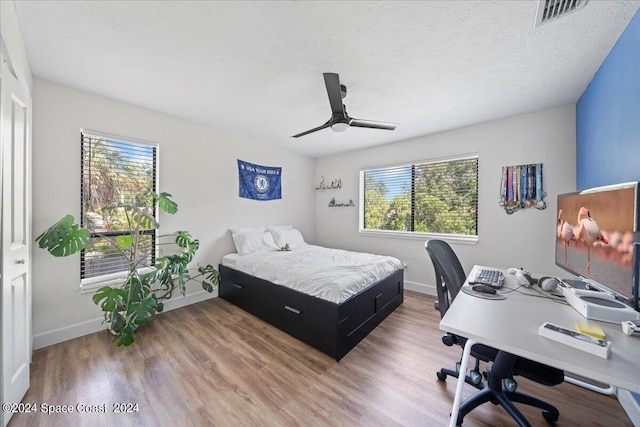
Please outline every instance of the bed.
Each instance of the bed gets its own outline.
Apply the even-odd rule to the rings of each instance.
[[[332,357],[339,361],[344,356],[403,302],[403,270],[400,261],[395,258],[326,248],[306,244],[298,230],[290,226],[279,226],[282,228],[231,229],[238,253],[226,255],[219,266],[220,275],[219,296]],[[290,250],[279,250],[284,247]]]

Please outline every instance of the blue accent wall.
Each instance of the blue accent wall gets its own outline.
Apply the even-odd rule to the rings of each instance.
[[[578,101],[576,107],[576,153],[577,190],[593,187],[631,181],[640,181],[640,10],[634,16]]]
[[[634,16],[591,81],[578,101],[576,107],[576,153],[577,190],[598,186],[634,181],[640,181],[640,10]],[[640,405],[640,394],[633,393],[634,398]]]

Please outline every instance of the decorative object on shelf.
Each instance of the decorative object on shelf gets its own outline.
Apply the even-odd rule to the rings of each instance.
[[[502,175],[500,189],[500,198],[499,205],[503,207],[508,214],[511,214],[519,209],[532,207],[541,210],[546,208],[546,202],[542,199],[547,195],[543,190],[542,167],[542,163],[535,164],[506,166],[502,167]]]
[[[281,178],[282,168],[265,166],[249,163],[238,159],[239,187],[239,197],[250,199],[263,201],[281,199]]]
[[[351,198],[348,202],[349,203],[336,203],[335,198],[332,198],[328,204],[328,207],[355,207],[355,205]]]
[[[140,254],[144,253],[143,229],[148,228],[159,229],[159,224],[147,207],[130,204],[120,204],[108,211],[114,218],[118,213],[118,218],[127,223],[129,234],[111,238],[107,233],[94,232],[96,237],[106,237],[105,245],[122,255],[127,268],[118,284],[102,287],[96,290],[92,298],[95,304],[99,306],[118,346],[128,346],[132,344],[138,331],[164,309],[163,301],[172,298],[173,292],[179,290],[183,297],[186,295],[186,284],[191,281],[199,282],[205,291],[211,293],[219,281],[219,274],[213,265],[189,266],[199,246],[199,240],[194,238],[186,231],[174,232],[176,248],[175,253],[166,253],[155,258],[155,265],[140,270],[141,258]],[[81,251],[90,243],[91,232],[75,223],[73,216],[67,215],[36,238],[40,248],[48,250],[53,256],[60,257],[72,255]],[[164,192],[154,196],[154,201],[162,211],[172,215],[178,211],[178,205],[170,199],[171,195]],[[105,206],[105,212],[111,206]],[[158,240],[164,236],[158,235]]]
[[[319,185],[316,188],[316,190],[336,189],[340,189],[341,187],[341,179],[337,179],[333,181],[328,185],[325,184],[324,176],[321,176],[321,180]]]

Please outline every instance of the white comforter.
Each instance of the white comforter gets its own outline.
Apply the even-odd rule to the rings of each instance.
[[[234,254],[223,257],[222,264],[251,275],[336,303],[340,303],[367,287],[377,282],[402,267],[401,261],[393,257],[326,248],[313,245],[307,245],[287,251],[265,251],[241,256]]]

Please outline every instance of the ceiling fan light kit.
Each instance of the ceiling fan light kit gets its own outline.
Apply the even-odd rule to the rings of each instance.
[[[335,132],[342,132],[346,131],[349,126],[349,124],[344,122],[338,122],[331,125],[331,129]]]
[[[292,136],[296,138],[324,129],[329,127],[335,132],[344,132],[349,126],[375,129],[394,130],[398,124],[351,118],[347,113],[345,106],[341,100],[346,97],[347,89],[345,85],[341,85],[339,79],[339,75],[335,73],[323,73],[326,88],[332,112],[332,116],[327,122],[320,126]]]

